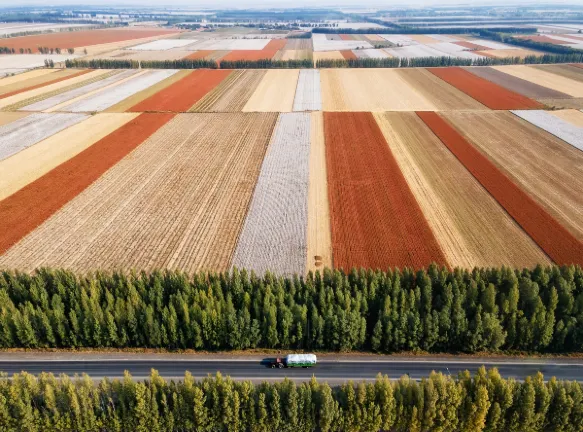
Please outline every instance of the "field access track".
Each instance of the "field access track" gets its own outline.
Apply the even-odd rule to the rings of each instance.
[[[583,264],[583,244],[565,228],[542,207],[518,186],[485,156],[465,139],[460,133],[445,120],[436,113],[432,112],[417,112],[418,115],[424,122],[488,191],[546,253],[549,257],[559,265],[568,264]]]
[[[437,68],[428,68],[427,70],[475,99],[489,108],[499,110],[522,109],[542,108],[544,106],[536,101],[506,89],[498,85],[477,76],[459,67],[441,67]]]
[[[128,111],[139,112],[187,112],[196,103],[208,93],[221,83],[232,72],[229,70],[206,70],[196,70],[180,80],[130,108]]]
[[[372,113],[338,113],[324,112],[324,123],[333,255],[334,267],[348,270],[354,267],[386,268],[408,266],[418,268],[425,267],[433,261],[441,265],[446,264],[446,259],[399,167]]]
[[[106,171],[140,144],[149,136],[174,116],[167,114],[142,114],[85,150],[69,160],[0,202],[0,255],[44,222],[64,205],[74,198],[102,175]]]

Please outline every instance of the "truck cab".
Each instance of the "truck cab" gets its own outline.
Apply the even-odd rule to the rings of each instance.
[[[278,357],[270,362],[270,367],[273,368],[282,368],[286,367],[285,363],[285,359],[283,358]]]
[[[311,367],[316,365],[317,361],[316,355],[312,354],[290,354],[284,358],[279,357],[275,359],[270,361],[271,368],[282,368],[301,367],[306,368]]]

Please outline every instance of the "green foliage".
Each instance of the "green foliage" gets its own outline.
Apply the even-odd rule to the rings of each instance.
[[[0,274],[0,348],[27,347],[161,347],[171,349],[197,349],[220,350],[267,348],[319,350],[372,350],[386,353],[407,350],[422,350],[435,352],[519,350],[535,352],[583,352],[583,272],[580,266],[539,266],[532,270],[490,269],[450,270],[433,266],[415,273],[411,269],[382,271],[362,270],[345,273],[328,269],[301,277],[278,277],[269,273],[262,277],[235,269],[232,273],[197,273],[192,275],[172,271],[128,274],[100,272],[82,276],[65,270],[41,269],[33,274],[5,271]]]
[[[509,36],[498,31],[489,31],[486,29],[479,31],[480,36],[485,38],[504,43],[518,46],[542,51],[557,55],[569,55],[573,56],[570,62],[580,62],[583,58],[583,50],[572,48],[566,45],[547,43],[537,42],[529,39],[517,38]],[[505,28],[504,33],[509,33]],[[554,61],[551,63],[558,63],[560,62]]]
[[[117,69],[134,69],[138,68],[153,69],[218,69],[219,67],[223,69],[270,69],[293,68],[313,68],[313,62],[311,59],[301,60],[273,60],[269,59],[259,60],[222,61],[220,64],[213,60],[196,59],[194,60],[186,59],[178,60],[156,61],[119,60],[101,59],[97,59],[88,61],[80,60],[66,60],[65,64],[67,68]]]
[[[280,69],[303,68],[313,68],[313,60],[309,59],[299,60],[280,60],[262,59],[260,60],[244,60],[228,61],[222,60],[220,63],[220,69]]]
[[[289,39],[311,39],[312,37],[312,33],[308,31],[308,32],[299,33],[287,35],[286,38]]]

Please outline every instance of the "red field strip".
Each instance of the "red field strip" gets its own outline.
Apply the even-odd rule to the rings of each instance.
[[[497,58],[496,56],[491,53],[490,53],[483,51],[472,51],[476,54],[481,55],[485,57],[493,58]]]
[[[353,35],[345,34],[341,34],[339,35],[341,39],[342,40],[347,41],[351,41],[355,39],[351,36]]]
[[[111,43],[176,33],[180,31],[172,30],[164,30],[160,29],[144,30],[105,29],[103,30],[93,30],[66,32],[9,38],[2,41],[2,46],[18,49],[21,48],[38,51],[38,47],[59,48],[75,48],[93,45]]]
[[[324,112],[324,121],[327,171],[334,267],[347,270],[353,267],[366,267],[386,269],[393,266],[421,268],[433,262],[446,265],[446,260],[387,143],[372,114],[365,112]]]
[[[199,50],[201,51],[197,51],[185,57],[184,59],[188,59],[192,60],[203,59],[209,55],[213,53],[213,50]]]
[[[583,68],[583,63],[573,63],[569,65],[580,68]]]
[[[471,144],[452,126],[435,112],[417,112],[417,114],[435,134],[499,203],[508,213],[545,252],[550,258],[558,264],[583,264],[583,244],[579,241],[535,201],[514,183],[485,156]]]
[[[126,111],[131,112],[184,112],[189,110],[193,105],[215,87],[232,72],[229,70],[223,70],[203,69],[194,71],[180,80],[139,103]]]
[[[453,43],[460,46],[470,49],[475,50],[491,50],[491,48],[481,45],[480,45],[465,41],[460,41],[458,42],[451,42]]]
[[[527,109],[532,108],[543,108],[543,105],[538,102],[521,95],[513,92],[475,75],[459,67],[439,67],[437,68],[427,68],[428,71],[485,105],[489,108],[497,110]]]
[[[344,58],[345,59],[357,59],[357,57],[353,51],[349,50],[341,50],[340,52]]]
[[[17,90],[7,93],[0,95],[0,99],[6,98],[17,94],[43,87],[56,83],[73,78],[79,76],[89,73],[92,70],[82,70],[77,73],[56,79],[35,85]]]
[[[142,114],[51,171],[0,202],[0,255],[32,231],[85,189],[161,127],[174,117],[174,114],[147,114]]]
[[[245,60],[250,60],[252,61],[257,60],[272,59],[279,50],[284,48],[286,44],[286,39],[273,39],[261,50],[234,50],[229,53],[220,60],[230,61]]]

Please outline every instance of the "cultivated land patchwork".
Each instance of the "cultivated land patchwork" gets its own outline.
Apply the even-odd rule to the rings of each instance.
[[[293,111],[321,111],[322,108],[320,77],[320,70],[300,70],[298,80],[293,107]]]
[[[531,82],[569,95],[575,97],[583,97],[583,83],[581,82],[559,76],[550,72],[523,65],[511,65],[509,66],[493,66],[493,68],[500,71]],[[513,109],[520,109],[520,107],[512,108]]]
[[[296,91],[299,74],[299,70],[287,70],[268,70],[257,87],[255,91],[243,108],[243,112],[291,112]]]
[[[550,112],[538,110],[533,111],[517,110],[511,111],[516,115],[542,129],[552,134],[582,151],[583,151],[583,128],[553,115]]]

